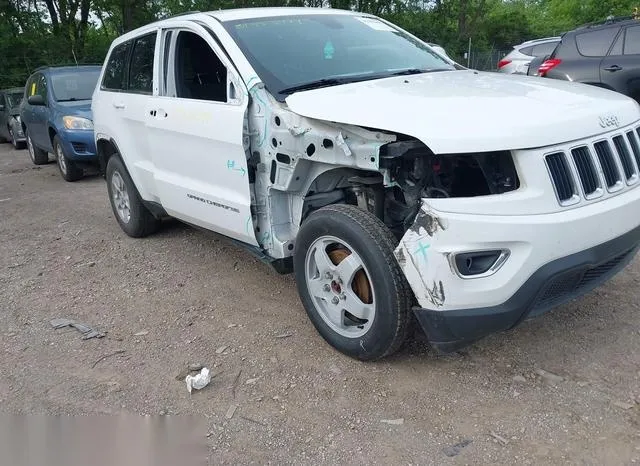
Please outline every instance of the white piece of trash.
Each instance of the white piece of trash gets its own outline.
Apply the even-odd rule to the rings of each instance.
[[[199,390],[203,388],[208,385],[211,379],[210,373],[208,368],[203,367],[199,373],[195,375],[187,375],[185,379],[186,385],[190,395],[193,389]]]

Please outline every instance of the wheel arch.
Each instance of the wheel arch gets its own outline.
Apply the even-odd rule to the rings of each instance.
[[[379,171],[361,169],[350,167],[325,166],[317,170],[312,170],[303,190],[301,190],[302,198],[301,211],[299,217],[298,228],[311,212],[328,205],[339,204],[346,204],[358,206],[356,200],[346,195],[348,191],[360,185],[354,178],[376,178],[382,183],[382,176]],[[342,197],[338,196],[338,192],[343,193]]]
[[[52,148],[53,148],[53,141],[56,135],[58,135],[58,131],[51,125],[48,125],[48,134],[50,143]]]
[[[116,142],[111,138],[98,138],[96,142],[96,146],[99,163],[100,171],[102,176],[106,176],[106,170],[107,164],[110,158],[114,155],[120,155],[121,153]]]

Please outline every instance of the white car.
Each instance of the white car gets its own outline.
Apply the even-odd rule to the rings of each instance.
[[[446,58],[452,61],[453,61],[446,51],[443,47],[437,44],[433,43],[427,43],[429,46],[437,52],[439,53]]]
[[[497,65],[497,71],[501,73],[514,74],[520,74],[527,75],[529,70],[529,64],[536,58],[545,57],[550,55],[559,43],[561,39],[560,37],[548,37],[546,38],[536,39],[524,42],[513,47],[513,50],[500,60]]]
[[[571,300],[609,279],[634,257],[640,240],[640,106],[628,97],[591,86],[468,70],[445,61],[420,40],[384,20],[366,14],[325,9],[287,8],[227,10],[183,15],[147,25],[117,38],[110,48],[92,103],[97,146],[115,217],[126,234],[137,238],[154,232],[166,216],[230,237],[284,273],[294,271],[301,302],[319,333],[340,352],[364,360],[381,358],[397,350],[408,336],[415,316],[435,348],[449,352]]]

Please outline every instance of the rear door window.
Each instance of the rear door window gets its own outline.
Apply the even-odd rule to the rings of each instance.
[[[135,41],[132,52],[130,64],[128,86],[129,91],[146,94],[152,94],[153,80],[154,58],[157,32],[153,33],[140,37]]]
[[[105,70],[102,84],[102,88],[108,90],[125,90],[126,78],[127,60],[130,43],[123,43],[115,47],[112,52],[107,63]]]
[[[615,38],[619,31],[619,28],[613,27],[608,28],[595,31],[578,34],[576,37],[577,47],[580,54],[586,57],[602,57],[606,56]]]

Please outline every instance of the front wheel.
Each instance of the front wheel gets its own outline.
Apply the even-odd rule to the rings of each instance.
[[[411,292],[408,284],[393,253],[397,240],[382,222],[372,214],[351,205],[335,205],[325,207],[311,214],[303,224],[297,236],[294,258],[294,268],[298,291],[306,311],[314,326],[326,341],[344,354],[362,360],[375,360],[389,355],[398,350],[408,335],[410,320]]]
[[[64,180],[71,182],[81,179],[83,175],[83,169],[74,162],[68,159],[64,152],[61,140],[57,134],[53,141],[53,146],[56,159],[59,170]]]
[[[153,233],[159,228],[160,220],[154,217],[152,213],[145,207],[139,194],[123,163],[118,155],[114,155],[109,158],[106,169],[106,178],[109,197],[112,208],[117,221],[124,232],[131,237],[143,237]]]

